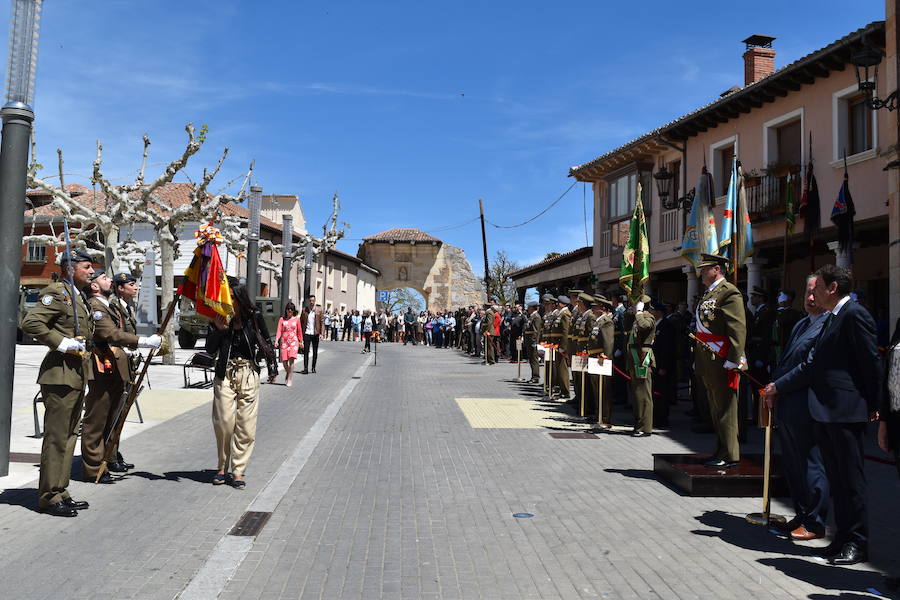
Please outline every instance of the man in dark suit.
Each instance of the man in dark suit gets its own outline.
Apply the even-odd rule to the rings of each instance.
[[[782,394],[776,407],[775,416],[782,453],[782,462],[796,515],[793,520],[776,527],[795,540],[806,541],[824,537],[828,506],[829,488],[820,450],[815,442],[813,425],[809,409],[809,396],[815,393],[811,389],[805,388],[794,392]],[[816,277],[811,275],[807,280],[804,305],[807,315],[799,320],[785,336],[785,343],[773,375],[776,380],[790,371],[805,359],[815,344],[826,318],[826,310],[815,303],[814,292]]]
[[[828,311],[819,336],[808,356],[796,367],[767,386],[766,395],[770,398],[811,387],[813,392],[808,398],[815,438],[821,450],[833,498],[836,528],[835,537],[831,544],[816,553],[835,565],[849,565],[867,561],[868,523],[863,438],[867,422],[877,416],[881,367],[876,348],[876,324],[867,311],[848,297],[852,287],[852,275],[848,269],[834,265],[826,265],[815,272],[816,280],[813,292],[816,303]]]
[[[650,311],[656,321],[656,333],[653,345],[655,364],[652,375],[652,388],[657,396],[653,401],[654,423],[657,427],[665,428],[669,427],[669,417],[670,407],[675,399],[677,375],[677,338],[676,317],[668,313],[668,307],[659,300],[651,300]]]

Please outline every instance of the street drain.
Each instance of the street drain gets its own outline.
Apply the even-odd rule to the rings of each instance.
[[[597,435],[591,433],[583,432],[549,432],[550,437],[557,439],[597,439]]]
[[[534,514],[530,513],[513,513],[512,517],[519,518],[531,518],[535,516]]]
[[[229,533],[229,535],[236,536],[256,536],[268,521],[272,513],[270,512],[259,512],[249,511],[244,513]]]

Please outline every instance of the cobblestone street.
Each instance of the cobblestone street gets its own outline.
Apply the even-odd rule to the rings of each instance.
[[[0,518],[5,557],[0,568],[6,598],[55,598],[63,588],[67,598],[412,598],[709,598],[857,598],[887,596],[882,573],[898,574],[896,502],[900,486],[893,467],[869,460],[873,562],[853,568],[832,567],[808,557],[804,544],[794,544],[744,522],[744,515],[761,507],[757,498],[696,498],[684,496],[657,480],[652,471],[653,452],[708,451],[710,437],[690,433],[684,404],[674,407],[672,430],[643,439],[629,437],[627,408],[616,406],[617,431],[594,439],[555,439],[546,424],[564,429],[581,428],[562,405],[544,403],[531,386],[516,382],[516,365],[504,363],[489,368],[454,350],[379,344],[377,356],[359,354],[360,344],[324,343],[317,375],[296,375],[294,387],[263,386],[257,444],[247,472],[248,490],[210,486],[216,456],[208,403],[179,414],[125,440],[122,450],[137,469],[111,486],[79,483],[80,466],[76,466],[71,492],[92,505],[75,519],[55,519],[36,512],[35,481],[1,492]],[[246,511],[272,513],[254,538],[229,534]],[[503,427],[511,405],[522,405],[540,417]],[[788,514],[786,506],[775,503],[774,511]],[[533,518],[514,518],[513,513],[533,513]],[[473,422],[472,405],[481,413]]]

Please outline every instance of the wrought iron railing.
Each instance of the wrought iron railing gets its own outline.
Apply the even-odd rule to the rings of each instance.
[[[801,181],[800,166],[796,165],[774,173],[760,176],[751,175],[745,176],[745,186],[748,210],[752,222],[756,222],[768,220],[785,213],[789,186],[793,186],[794,201],[799,202],[801,191]]]

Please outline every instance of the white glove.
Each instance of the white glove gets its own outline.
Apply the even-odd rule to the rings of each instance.
[[[138,354],[138,351],[123,347],[122,349],[125,354],[130,357],[136,354]]]
[[[724,363],[723,367],[728,370],[740,369],[739,365],[731,361],[726,360]]]
[[[139,337],[138,344],[138,348],[150,348],[159,349],[161,342],[161,338],[158,334],[154,334],[147,337]]]
[[[57,351],[65,353],[68,352],[86,352],[86,347],[83,340],[77,340],[72,338],[64,337],[57,348]]]

